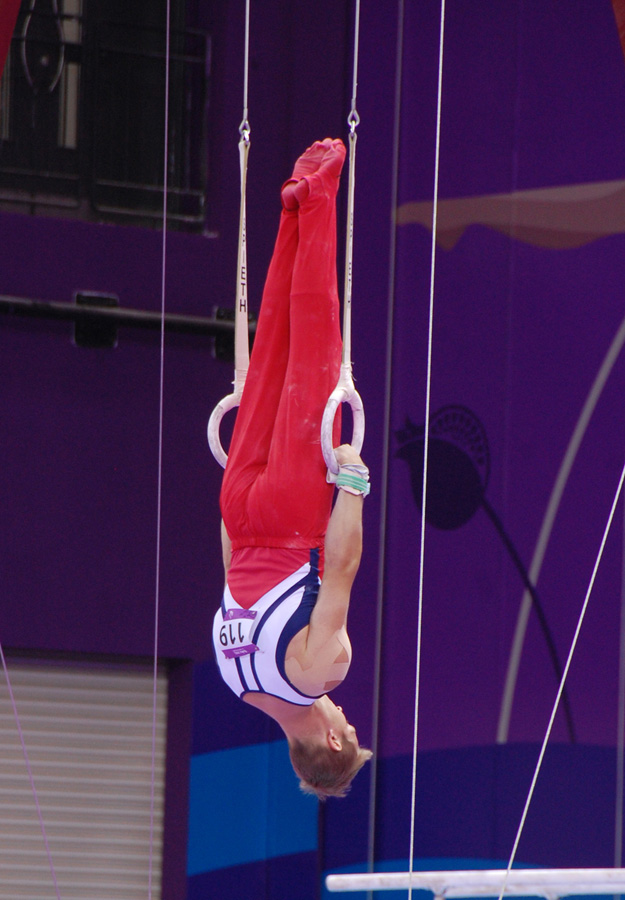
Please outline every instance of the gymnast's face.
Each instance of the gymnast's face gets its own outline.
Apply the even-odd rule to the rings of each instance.
[[[329,700],[332,708],[330,713],[332,726],[342,744],[346,743],[352,745],[357,751],[359,747],[357,735],[355,727],[348,722],[341,706],[337,706]]]

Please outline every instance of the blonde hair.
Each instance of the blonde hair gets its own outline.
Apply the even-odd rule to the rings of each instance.
[[[303,792],[315,795],[319,800],[324,801],[330,796],[341,798],[346,796],[357,773],[372,756],[372,751],[364,748],[356,749],[353,745],[345,744],[339,752],[322,743],[305,743],[294,739],[289,745],[290,759],[296,774],[300,779],[300,788]]]

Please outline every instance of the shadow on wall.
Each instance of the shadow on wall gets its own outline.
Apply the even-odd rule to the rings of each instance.
[[[531,583],[527,570],[500,518],[486,497],[490,471],[490,454],[486,431],[477,416],[464,406],[449,405],[432,414],[429,425],[426,482],[426,522],[441,530],[450,531],[465,526],[480,509],[484,511],[494,526],[519,574],[525,589],[529,592],[547,647],[557,682],[561,681],[563,670],[550,626],[535,586]],[[417,426],[407,416],[405,427],[394,434],[401,446],[395,455],[408,464],[414,501],[421,514],[423,505],[424,459],[426,437],[425,426]],[[571,705],[565,686],[562,699],[569,737],[573,744],[576,739]]]

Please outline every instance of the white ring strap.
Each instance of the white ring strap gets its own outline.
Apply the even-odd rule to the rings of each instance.
[[[247,172],[251,130],[248,119],[248,83],[249,61],[250,0],[246,0],[243,117],[239,130],[240,135],[239,150],[241,194],[240,199],[239,230],[237,268],[237,282],[235,298],[235,357],[234,390],[217,404],[210,417],[207,429],[207,435],[210,449],[218,463],[225,469],[228,457],[221,443],[219,432],[221,421],[226,412],[239,406],[249,366],[248,297],[246,239],[246,200]]]
[[[321,433],[321,443],[324,459],[328,469],[328,480],[333,481],[339,470],[339,465],[334,452],[332,434],[336,412],[341,403],[347,402],[352,409],[353,431],[351,443],[356,451],[360,454],[364,440],[365,420],[362,400],[355,388],[352,373],[351,350],[351,316],[353,260],[355,173],[356,145],[357,140],[356,129],[360,121],[356,106],[359,39],[360,2],[357,0],[355,12],[354,57],[352,91],[352,106],[347,120],[349,127],[349,163],[346,250],[343,309],[343,343],[341,368],[338,382],[328,401],[322,420]]]

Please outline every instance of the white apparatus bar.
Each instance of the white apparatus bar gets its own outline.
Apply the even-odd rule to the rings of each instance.
[[[499,897],[507,870],[489,870],[412,872],[411,880],[408,872],[390,873],[335,874],[326,876],[326,885],[329,891],[336,892],[407,890],[411,883],[413,890],[429,890],[438,898]],[[504,896],[537,896],[552,900],[573,895],[588,895],[625,894],[625,869],[621,868],[585,869],[513,869],[509,872]]]

